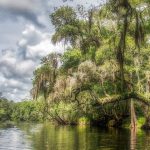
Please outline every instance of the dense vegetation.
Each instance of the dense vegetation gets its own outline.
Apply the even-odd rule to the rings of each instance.
[[[122,125],[124,121],[131,116],[131,122],[133,127],[136,126],[136,117],[135,113],[145,116],[146,120],[145,125],[150,127],[149,105],[150,93],[150,15],[150,4],[149,0],[109,0],[101,6],[100,6],[85,10],[83,6],[79,6],[75,9],[69,6],[65,6],[58,8],[50,15],[51,21],[55,28],[55,32],[52,38],[52,43],[64,42],[67,48],[63,54],[56,53],[52,53],[42,59],[40,67],[34,71],[33,86],[31,91],[34,101],[32,106],[27,102],[19,103],[16,109],[19,109],[19,113],[22,105],[27,108],[27,116],[25,116],[19,120],[27,120],[30,118],[30,114],[35,115],[32,120],[36,119],[36,109],[38,109],[39,97],[43,96],[42,106],[43,106],[41,118],[50,119],[60,124],[66,124],[89,123],[103,125],[118,126]],[[18,119],[18,115],[14,111],[12,114],[13,118]],[[29,107],[33,111],[31,114]]]
[[[76,9],[66,6],[61,7],[57,9],[50,15],[51,21],[55,28],[55,32],[52,38],[52,43],[64,42],[67,46],[64,54],[52,53],[41,60],[41,65],[34,73],[32,94],[34,99],[37,99],[39,95],[43,95],[47,113],[53,120],[61,124],[75,124],[84,117],[91,122],[96,123],[108,124],[111,122],[113,126],[122,124],[123,120],[129,117],[131,111],[132,121],[132,125],[135,126],[136,120],[134,105],[132,99],[138,100],[139,102],[137,106],[142,108],[139,111],[144,113],[142,115],[150,113],[148,111],[150,93],[150,49],[149,38],[150,28],[149,7],[150,3],[146,0],[141,1],[137,0],[132,1],[130,0],[109,0],[106,3],[99,7],[94,7],[87,11],[81,5]]]
[[[45,120],[43,110],[44,110],[44,106],[42,102],[27,101],[19,102],[15,103],[15,102],[7,100],[8,99],[1,98],[0,101],[0,122],[11,121],[18,121],[37,122],[41,122]]]

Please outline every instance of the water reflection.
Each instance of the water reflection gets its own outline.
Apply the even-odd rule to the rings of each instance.
[[[74,127],[66,126],[56,126],[46,123],[48,124],[21,124],[17,125],[17,128],[0,129],[0,149],[3,150],[21,150],[23,149],[28,150],[32,149],[33,150],[130,150],[141,149],[143,150],[150,149],[150,137],[148,132],[146,133],[142,130],[135,132],[128,130],[118,129],[120,130],[112,129],[102,129],[91,127],[78,127],[72,126]]]
[[[130,139],[130,150],[136,150],[136,146],[137,138],[136,140],[137,133],[137,129],[131,128],[131,132],[130,130],[131,134]]]
[[[0,129],[0,150],[28,150],[32,149],[30,140],[27,139],[27,135],[22,132],[22,131],[17,128],[6,128],[4,129]]]

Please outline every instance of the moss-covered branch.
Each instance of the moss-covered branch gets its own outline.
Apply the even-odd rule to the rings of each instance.
[[[150,100],[146,98],[142,95],[134,92],[129,92],[131,93],[126,93],[121,95],[117,95],[109,96],[104,98],[100,98],[98,101],[99,103],[103,105],[117,102],[124,100],[127,100],[132,98],[133,99],[143,103],[147,105],[150,105]]]

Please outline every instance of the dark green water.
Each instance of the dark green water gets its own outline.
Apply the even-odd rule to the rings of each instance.
[[[129,130],[122,129],[116,130],[118,129],[109,129],[109,130],[92,127],[78,127],[72,126],[74,127],[66,126],[56,126],[46,123],[48,124],[20,124],[10,128],[2,127],[0,129],[0,150],[131,150],[129,149],[138,150],[150,150],[150,133],[139,130],[136,133]]]

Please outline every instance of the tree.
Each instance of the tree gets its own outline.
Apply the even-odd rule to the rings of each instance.
[[[86,12],[83,7],[80,7],[76,10],[67,6],[58,8],[50,15],[52,23],[55,28],[55,32],[52,38],[54,44],[58,42],[63,41],[69,45],[64,53],[61,57],[61,65],[57,68],[57,55],[46,56],[42,61],[43,63],[39,69],[35,72],[35,87],[41,87],[40,91],[45,92],[47,96],[45,96],[50,103],[49,114],[59,122],[69,122],[64,116],[66,115],[65,111],[63,107],[65,103],[74,110],[78,112],[78,117],[84,115],[93,121],[98,121],[103,118],[107,124],[112,119],[116,121],[116,125],[120,125],[123,119],[129,116],[129,103],[132,107],[131,113],[134,114],[133,98],[141,102],[145,105],[149,105],[149,98],[150,96],[149,91],[150,87],[149,62],[149,45],[148,41],[149,29],[149,2],[145,0],[142,2],[137,0],[133,1],[129,0],[109,0],[100,7],[94,7]],[[56,110],[57,107],[63,111]],[[51,77],[50,81],[47,77]],[[49,86],[44,86],[48,84]]]

